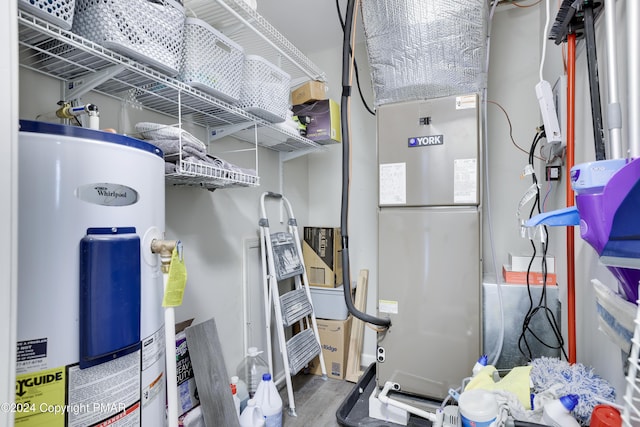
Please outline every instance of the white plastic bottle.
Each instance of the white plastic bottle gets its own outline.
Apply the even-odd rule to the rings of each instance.
[[[272,381],[271,374],[265,373],[262,378],[262,380],[255,394],[256,405],[259,406],[265,419],[265,427],[282,427],[282,410],[283,406],[282,401],[274,382]]]
[[[240,417],[240,400],[237,395],[236,385],[234,384],[230,384],[230,386],[234,403],[234,404],[238,418]]]
[[[246,408],[242,412],[240,418],[240,427],[263,427],[265,424],[265,420],[261,410],[256,404],[256,400],[252,398],[248,400]]]
[[[543,423],[553,427],[579,427],[580,425],[576,419],[570,413],[576,406],[580,397],[574,394],[569,394],[553,401],[546,403],[543,408],[543,415],[542,419]]]
[[[248,350],[248,354],[238,367],[237,372],[237,376],[246,383],[249,395],[250,398],[254,397],[256,391],[261,381],[263,374],[269,372],[268,364],[259,356],[263,352],[254,347],[250,347]]]
[[[236,384],[237,395],[240,400],[240,409],[241,413],[245,408],[250,397],[246,383],[237,376],[231,376],[231,384]]]

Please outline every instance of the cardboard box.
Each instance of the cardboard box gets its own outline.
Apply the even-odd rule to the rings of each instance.
[[[310,119],[310,123],[306,125],[307,138],[319,144],[323,144],[340,143],[342,140],[341,136],[340,117],[340,107],[336,101],[329,99],[298,105],[293,105],[292,110],[295,116],[308,116]]]
[[[304,227],[303,250],[303,257],[307,275],[310,285],[320,287],[333,288],[342,284],[342,260],[341,262],[342,249],[340,232],[340,228],[314,227]]]
[[[344,379],[348,356],[348,351],[351,327],[353,317],[349,316],[346,320],[331,320],[317,319],[318,330],[322,347],[322,352],[328,377],[338,379]],[[318,356],[310,364],[311,373],[315,375],[322,375],[321,369]]]
[[[526,272],[530,263],[531,259],[531,255],[517,255],[509,252],[509,263],[512,271],[522,271]],[[531,266],[531,271],[536,272],[542,272],[542,256],[536,256]],[[546,268],[548,273],[555,273],[555,258],[552,256],[546,256]]]
[[[186,337],[184,330],[193,323],[193,319],[175,324],[176,336],[176,364],[178,395],[178,415],[180,416],[184,414],[200,404],[198,397],[194,375],[190,360]]]
[[[503,265],[503,277],[506,283],[517,284],[527,284],[527,271],[513,271],[510,265]],[[529,285],[542,285],[544,282],[544,275],[540,272],[529,271]],[[557,285],[557,278],[555,273],[547,273],[546,280],[546,285]]]
[[[291,96],[292,104],[295,105],[321,100],[325,100],[327,97],[327,87],[325,83],[320,81],[309,81],[292,91]]]

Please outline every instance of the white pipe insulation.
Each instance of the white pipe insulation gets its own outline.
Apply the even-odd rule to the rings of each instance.
[[[440,423],[442,420],[442,416],[438,417],[436,414],[425,411],[415,407],[396,400],[392,399],[388,396],[388,392],[392,389],[397,389],[400,387],[398,385],[390,381],[386,381],[384,386],[382,390],[378,396],[378,400],[384,404],[394,406],[398,408],[420,417],[424,418],[434,423],[440,418]]]

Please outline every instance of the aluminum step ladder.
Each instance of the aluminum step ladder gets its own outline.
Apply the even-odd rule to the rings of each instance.
[[[289,415],[296,416],[291,377],[299,372],[317,356],[319,356],[322,378],[326,380],[327,376],[306,272],[303,261],[301,244],[296,221],[290,203],[283,195],[271,192],[264,192],[260,198],[261,216],[259,221],[263,280],[264,288],[268,362],[270,371],[273,376],[273,358],[271,344],[271,308],[274,313],[279,345],[283,360],[289,403]],[[268,198],[282,202],[288,216],[287,231],[271,233],[264,202]],[[293,279],[294,289],[280,295],[278,283],[287,279]],[[287,341],[284,329],[298,323],[301,330]]]

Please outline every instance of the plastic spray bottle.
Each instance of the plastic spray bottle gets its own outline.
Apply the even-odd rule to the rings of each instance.
[[[547,403],[543,406],[543,415],[542,419],[543,423],[553,427],[580,427],[580,425],[576,419],[571,415],[571,411],[575,408],[579,400],[579,396],[574,394],[569,394]]]

